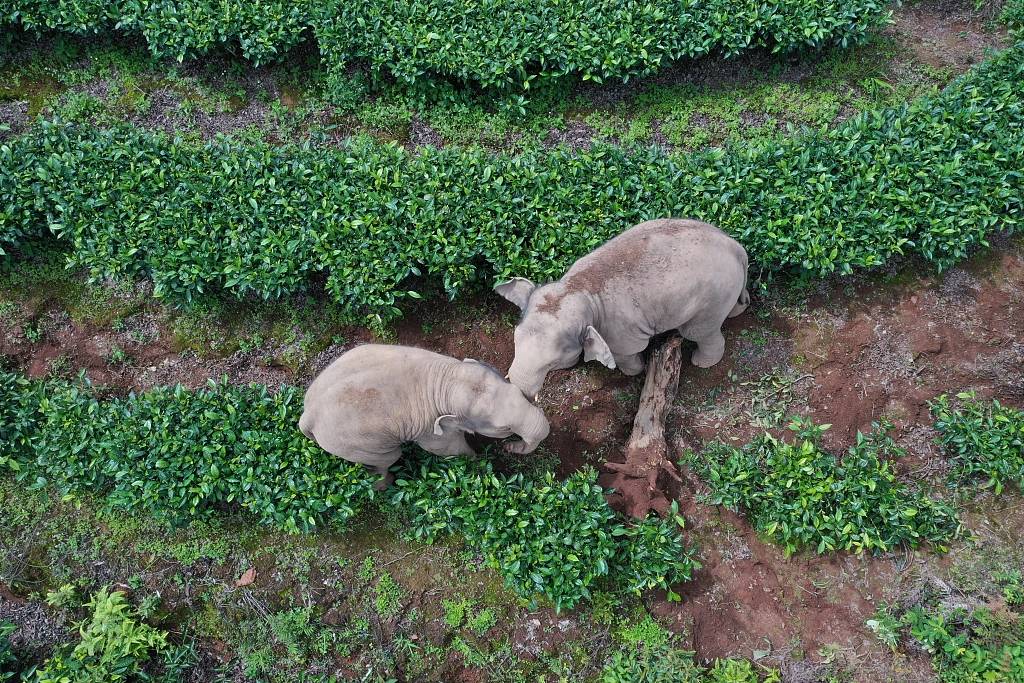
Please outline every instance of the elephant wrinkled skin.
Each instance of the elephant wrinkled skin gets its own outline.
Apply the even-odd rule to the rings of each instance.
[[[746,286],[748,259],[742,246],[715,226],[694,220],[664,219],[637,224],[576,262],[560,280],[541,286],[519,277],[496,286],[495,291],[520,307],[524,313],[515,330],[515,357],[507,376],[528,397],[535,398],[548,372],[574,366],[582,351],[585,361],[595,360],[630,375],[640,374],[644,366],[641,354],[653,336],[674,329],[698,346],[692,357],[693,364],[707,369],[723,358],[725,342],[720,329],[725,319],[743,313],[750,301]]]
[[[299,422],[300,430],[330,454],[371,467],[383,476],[377,487],[386,488],[394,478],[387,471],[400,457],[402,443],[415,442],[430,453],[446,456],[475,454],[464,437],[469,432],[500,439],[516,434],[522,439],[505,444],[506,451],[529,454],[549,434],[549,424],[542,411],[525,399],[518,389],[491,367],[469,359],[463,361],[413,347],[366,344],[347,351],[317,376],[305,393],[304,410]]]

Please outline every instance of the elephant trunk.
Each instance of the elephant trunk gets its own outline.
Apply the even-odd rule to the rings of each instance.
[[[532,405],[528,407],[527,414],[523,424],[517,431],[523,442],[523,453],[528,453],[533,451],[550,434],[550,425],[542,410]]]
[[[539,392],[542,387],[545,376],[543,372],[534,371],[522,367],[522,364],[517,357],[513,362],[507,375],[507,379],[520,390],[527,399],[534,403],[536,403]]]

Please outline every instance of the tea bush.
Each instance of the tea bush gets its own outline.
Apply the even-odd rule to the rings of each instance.
[[[297,430],[302,394],[296,387],[283,387],[273,395],[264,387],[212,383],[204,389],[158,388],[139,395],[102,400],[87,382],[30,381],[0,371],[0,463],[34,486],[53,485],[65,495],[102,495],[113,508],[146,511],[172,524],[206,516],[231,504],[251,512],[261,522],[294,531],[345,523],[372,498],[376,474],[325,453]],[[537,480],[496,474],[487,460],[427,460],[415,464],[404,461],[388,501],[407,517],[412,536],[429,542],[443,535],[459,534],[505,577],[506,584],[520,596],[544,595],[560,609],[586,599],[597,581],[609,581],[620,589],[638,593],[687,580],[698,563],[680,536],[677,520],[626,521],[609,508],[593,471],[578,473],[559,483],[549,474]]]
[[[559,277],[572,262],[634,223],[659,216],[694,216],[719,224],[748,248],[755,279],[782,270],[818,276],[880,266],[897,254],[916,253],[942,269],[961,259],[996,229],[1014,230],[1024,212],[1024,43],[1000,54],[944,91],[901,107],[863,114],[832,130],[813,132],[755,146],[681,156],[604,146],[577,153],[565,149],[507,156],[476,149],[423,149],[415,153],[361,138],[337,148],[322,145],[276,146],[223,139],[199,145],[158,133],[123,127],[105,130],[50,120],[0,146],[0,248],[51,230],[71,246],[70,265],[85,268],[93,277],[151,277],[158,295],[188,298],[211,289],[225,289],[239,296],[279,297],[307,289],[311,281],[324,281],[329,295],[349,311],[377,324],[399,315],[396,303],[421,296],[408,281],[418,275],[454,296],[471,286],[519,275],[543,280]]]
[[[943,92],[891,110],[865,114],[832,131],[810,133],[757,146],[680,157],[601,145],[579,155],[566,150],[506,156],[475,150],[425,148],[416,154],[368,139],[351,140],[340,148],[312,144],[279,146],[223,139],[199,145],[159,133],[124,128],[106,130],[48,121],[0,146],[0,248],[50,229],[72,247],[70,262],[96,276],[149,276],[159,296],[192,297],[211,289],[225,289],[239,296],[279,297],[306,289],[312,280],[325,279],[328,293],[352,314],[365,313],[374,324],[398,315],[397,301],[421,296],[407,281],[421,275],[453,296],[474,285],[520,275],[542,280],[557,278],[569,264],[632,224],[658,216],[695,216],[717,223],[749,249],[756,278],[781,270],[820,275],[882,265],[896,254],[917,253],[941,268],[963,258],[995,229],[1015,229],[1024,210],[1024,50],[1024,43],[997,56]]]
[[[616,587],[638,593],[649,588],[665,588],[691,578],[692,571],[700,566],[692,549],[686,547],[672,521],[650,519],[628,524],[609,508],[592,468],[575,473],[560,483],[549,473],[539,480],[525,479],[522,474],[498,476],[486,460],[441,460],[431,457],[415,471],[405,470],[397,478],[391,501],[406,511],[410,536],[431,543],[442,534],[458,533],[482,553],[488,565],[502,572],[507,586],[523,598],[543,593],[561,610],[587,598],[598,581],[607,576]]]
[[[945,393],[931,402],[932,416],[939,434],[938,443],[950,457],[952,465],[949,474],[950,482],[957,483],[981,478],[999,494],[1007,483],[1015,483],[1024,490],[1024,413],[995,401],[982,401],[973,393],[958,393],[954,402]]]
[[[797,436],[794,444],[782,441],[767,433],[740,449],[721,444],[712,445],[702,455],[689,457],[690,464],[711,487],[709,501],[745,513],[758,533],[783,546],[787,555],[807,546],[821,553],[842,549],[855,552],[891,550],[904,542],[913,548],[928,541],[941,547],[960,532],[958,517],[950,506],[911,489],[898,480],[890,462],[881,456],[899,456],[903,453],[879,426],[868,437],[858,433],[857,441],[842,460],[820,448],[818,441],[825,428],[795,420],[790,426]]]
[[[880,0],[839,0],[815,4],[793,0],[737,0],[626,2],[568,0],[461,2],[429,0],[395,3],[382,0],[257,0],[145,0],[102,2],[95,0],[15,0],[1,17],[31,30],[53,29],[83,34],[115,30],[142,35],[154,55],[181,59],[200,55],[217,46],[237,46],[243,56],[258,63],[276,59],[311,33],[316,38],[325,67],[337,73],[355,59],[366,61],[374,72],[387,71],[401,81],[415,83],[437,76],[459,78],[486,86],[530,87],[531,82],[572,74],[596,81],[646,75],[679,58],[700,56],[713,52],[731,55],[762,45],[776,51],[856,43],[888,19],[888,4]]]
[[[372,483],[361,467],[327,456],[296,429],[303,393],[291,386],[271,395],[264,386],[234,387],[222,382],[197,391],[161,388],[120,399],[100,400],[89,385],[56,382],[32,383],[0,373],[0,386],[15,383],[23,390],[12,394],[0,416],[5,452],[14,452],[15,467],[25,479],[34,478],[37,485],[52,484],[66,494],[90,493],[105,496],[114,508],[144,508],[158,518],[173,523],[204,516],[216,508],[234,502],[261,521],[292,531],[306,530],[329,521],[341,522],[352,516],[371,495]]]
[[[939,433],[938,443],[951,458],[950,478],[954,482],[982,478],[986,479],[985,486],[993,487],[996,494],[1000,493],[1006,483],[1015,483],[1020,489],[1024,489],[1024,412],[1001,404],[997,401],[981,401],[972,393],[959,393],[954,403],[948,395],[941,395],[930,404],[935,426]]]
[[[885,642],[895,649],[901,636],[907,636],[932,656],[932,663],[941,683],[972,683],[999,682],[1016,683],[1024,680],[1024,619],[1019,614],[1005,610],[993,611],[981,608],[969,612],[962,609],[916,606],[898,618],[884,609],[868,624],[877,633],[881,632]]]

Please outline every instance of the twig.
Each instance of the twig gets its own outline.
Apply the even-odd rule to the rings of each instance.
[[[415,549],[399,557],[392,560],[381,565],[381,567],[385,567],[390,565],[403,559],[411,555],[415,554]]]

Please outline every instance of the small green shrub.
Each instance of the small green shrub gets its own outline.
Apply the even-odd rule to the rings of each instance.
[[[707,683],[758,683],[758,676],[751,662],[745,660],[727,659],[722,659],[717,661],[708,673]]]
[[[996,573],[994,577],[999,584],[1002,590],[1002,595],[1007,604],[1011,606],[1019,606],[1024,605],[1024,570],[1005,570]]]
[[[987,487],[993,487],[996,494],[1001,492],[1006,483],[1013,483],[1024,490],[1024,412],[1001,404],[997,401],[979,401],[973,393],[959,393],[955,402],[947,395],[942,395],[930,403],[935,427],[940,433],[938,442],[951,459],[950,479],[954,482],[983,478]]]
[[[64,583],[56,589],[48,591],[45,597],[45,602],[52,607],[73,607],[80,604],[76,589],[74,585],[69,583]]]
[[[903,629],[921,647],[932,656],[932,662],[941,683],[978,683],[999,682],[1016,683],[1024,680],[1024,617],[1010,612],[992,612],[982,608],[969,613],[961,610],[928,609],[918,606],[905,613],[899,621]]]
[[[0,621],[0,683],[13,680],[18,673],[18,664],[11,645],[10,637],[16,629],[15,625],[9,622],[4,621]]]
[[[703,670],[694,662],[692,653],[665,645],[658,647],[639,647],[620,650],[613,655],[609,664],[603,668],[600,679],[601,683],[700,683],[703,679]]]
[[[129,604],[121,592],[110,592],[105,587],[96,593],[87,605],[91,612],[90,618],[79,627],[80,641],[74,647],[68,646],[58,649],[36,673],[35,683],[114,683],[133,680],[142,675],[146,664],[159,658],[165,663],[169,661],[180,663],[179,671],[187,666],[187,660],[182,662],[167,639],[167,634],[141,622],[137,613]]]
[[[868,437],[858,433],[857,442],[842,460],[823,450],[817,442],[825,428],[797,419],[789,426],[797,435],[794,444],[778,440],[767,433],[740,449],[721,444],[712,445],[702,456],[693,455],[688,461],[711,487],[709,502],[744,511],[757,531],[774,542],[781,543],[787,555],[807,546],[821,553],[843,549],[854,552],[890,550],[905,542],[913,548],[928,541],[941,547],[958,533],[961,526],[952,507],[913,490],[898,480],[892,466],[883,456],[899,456],[903,453],[878,425]]]
[[[1011,32],[1019,36],[1024,30],[1024,0],[1007,0],[1004,6],[1000,16],[1001,21],[1009,28]]]
[[[600,683],[759,683],[761,679],[749,661],[729,659],[718,660],[707,670],[694,662],[694,653],[678,649],[668,644],[653,647],[649,646],[630,647],[616,652],[601,672]],[[770,669],[763,679],[763,683],[778,683],[781,679],[776,671]]]

